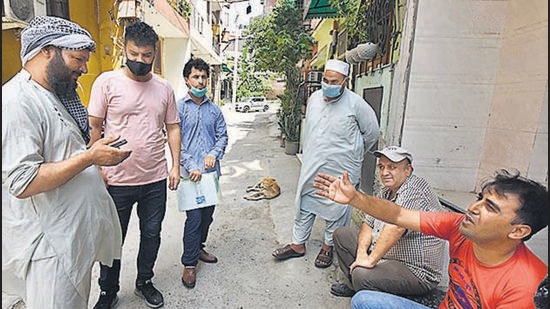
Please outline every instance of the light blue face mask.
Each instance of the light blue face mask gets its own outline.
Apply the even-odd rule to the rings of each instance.
[[[194,87],[191,87],[190,91],[192,95],[198,98],[200,98],[204,97],[208,90],[208,88],[206,87],[202,89],[198,89]]]
[[[328,98],[335,98],[341,95],[343,91],[342,86],[343,85],[330,85],[324,82],[321,82],[322,90],[324,96]]]

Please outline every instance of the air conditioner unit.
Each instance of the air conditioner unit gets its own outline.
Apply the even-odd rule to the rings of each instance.
[[[41,15],[47,15],[47,11],[46,0],[3,0],[4,9],[5,17],[15,20],[23,22],[29,22],[33,17]]]
[[[141,14],[141,3],[140,1],[132,0],[121,0],[120,2],[119,0],[118,13],[117,18],[121,19],[124,18],[128,18],[133,19],[139,17]]]
[[[306,82],[311,83],[315,83],[320,84],[322,80],[323,74],[323,72],[319,71],[309,71],[307,75],[307,79]]]

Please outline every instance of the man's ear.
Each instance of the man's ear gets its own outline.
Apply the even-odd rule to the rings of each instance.
[[[345,85],[347,88],[348,83],[349,85],[350,80],[351,80],[349,76],[346,76],[344,80],[343,85]]]
[[[413,166],[411,165],[413,164],[408,163],[407,166],[408,175],[407,176],[413,175],[412,174],[414,170]]]
[[[55,47],[51,46],[46,46],[41,49],[41,53],[43,53],[47,58],[54,56],[56,51],[55,52]]]
[[[509,238],[517,240],[521,240],[523,238],[531,234],[532,230],[530,226],[529,225],[521,224],[516,224],[515,226],[514,224],[512,231],[508,234]]]

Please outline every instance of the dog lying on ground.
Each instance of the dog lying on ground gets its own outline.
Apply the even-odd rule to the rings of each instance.
[[[249,200],[272,199],[280,195],[280,187],[276,179],[272,177],[262,177],[256,184],[247,187],[246,192],[250,194],[244,196],[243,198]]]

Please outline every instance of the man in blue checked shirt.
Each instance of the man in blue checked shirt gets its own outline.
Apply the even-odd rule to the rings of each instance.
[[[192,181],[200,181],[203,173],[215,172],[217,176],[221,176],[219,160],[223,158],[228,142],[227,127],[221,109],[206,96],[208,90],[207,86],[210,70],[209,65],[203,60],[199,58],[193,58],[184,65],[183,76],[186,84],[189,89],[188,94],[177,102],[177,108],[181,123],[181,172],[183,178],[188,178]],[[184,269],[182,277],[182,284],[189,289],[194,288],[196,281],[196,266],[199,260],[208,263],[217,263],[217,258],[204,250],[205,244],[210,226],[213,221],[214,205],[186,211],[186,219],[184,227],[183,242],[184,249],[181,259]]]

